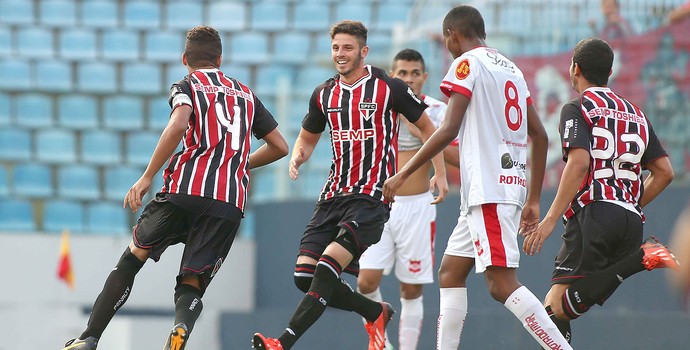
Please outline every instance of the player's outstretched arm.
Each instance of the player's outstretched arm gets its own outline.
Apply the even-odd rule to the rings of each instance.
[[[262,138],[266,143],[249,155],[249,168],[251,169],[272,163],[288,155],[289,149],[287,142],[277,127]]]
[[[303,128],[302,128],[294,144],[291,158],[289,164],[289,175],[292,180],[296,180],[299,175],[299,167],[309,159],[313,152],[322,133],[312,133]]]
[[[644,180],[644,191],[640,203],[641,207],[646,206],[655,198],[671,183],[674,177],[674,172],[672,166],[668,157],[664,156],[656,159],[646,164],[646,168],[650,171],[650,175]]]
[[[432,162],[434,169],[434,174],[430,180],[430,191],[437,194],[431,204],[437,204],[442,202],[445,198],[449,189],[446,174],[443,152],[439,152],[432,158]],[[433,135],[436,130],[436,128],[431,120],[425,111],[420,118],[413,125],[420,130],[422,140],[426,142]]]
[[[527,199],[523,208],[519,232],[524,235],[535,230],[539,222],[540,216],[540,210],[539,203],[545,171],[548,146],[548,136],[536,110],[533,104],[527,107],[527,119],[528,135],[531,141],[530,176]]]
[[[568,151],[566,165],[562,174],[557,193],[545,217],[539,224],[535,231],[526,234],[523,244],[523,251],[529,255],[540,252],[544,242],[550,235],[558,222],[570,203],[577,193],[584,179],[587,175],[589,170],[590,158],[589,150],[578,148],[573,148]]]
[[[144,173],[138,181],[130,188],[123,201],[123,208],[130,207],[134,213],[143,205],[142,200],[143,196],[148,192],[152,179],[155,175],[168,160],[175,150],[182,139],[187,128],[189,119],[192,113],[192,108],[188,105],[184,104],[175,108],[172,113],[168,124],[163,131],[156,146],[148,165]]]

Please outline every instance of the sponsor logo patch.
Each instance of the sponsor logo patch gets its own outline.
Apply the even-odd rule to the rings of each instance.
[[[455,74],[457,79],[462,80],[466,79],[470,73],[470,65],[468,60],[464,58],[458,65],[456,69]]]
[[[421,261],[419,260],[410,260],[409,263],[409,271],[413,273],[419,273],[421,270]]]

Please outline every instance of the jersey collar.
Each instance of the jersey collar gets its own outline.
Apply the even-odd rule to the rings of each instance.
[[[366,73],[355,82],[352,84],[348,84],[343,81],[339,78],[338,77],[338,81],[341,87],[345,89],[352,90],[356,88],[371,77],[371,67],[370,65],[366,65],[364,66]]]

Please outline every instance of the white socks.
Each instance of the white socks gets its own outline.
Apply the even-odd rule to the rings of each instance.
[[[522,322],[523,326],[544,349],[561,350],[572,350],[572,348],[549,317],[540,301],[524,285],[517,289],[509,296],[504,305]]]
[[[422,326],[424,308],[423,307],[423,296],[413,299],[400,299],[401,303],[401,307],[399,333],[399,350],[416,350]]]
[[[440,310],[437,327],[437,350],[457,350],[462,332],[463,327],[467,313],[467,288],[440,288]]]

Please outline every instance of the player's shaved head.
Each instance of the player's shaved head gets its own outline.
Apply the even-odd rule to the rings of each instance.
[[[360,48],[366,47],[368,30],[361,21],[344,20],[337,23],[331,27],[330,34],[331,40],[338,34],[348,34],[356,37],[359,44],[360,44]]]
[[[614,56],[613,50],[607,42],[601,39],[595,38],[586,38],[577,43],[574,49],[572,59],[574,64],[579,66],[583,76],[589,82],[598,86],[606,86],[608,83],[608,79],[612,68]]]
[[[187,32],[185,47],[185,52],[187,59],[187,64],[191,67],[195,68],[209,66],[217,66],[218,59],[222,53],[222,45],[219,33],[212,27],[202,25],[194,27]]]
[[[448,29],[456,31],[468,39],[479,39],[486,40],[486,35],[484,21],[479,11],[474,7],[466,5],[461,5],[455,7],[448,12],[443,22],[443,28],[444,34]]]

